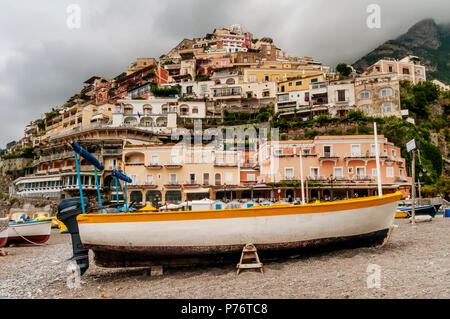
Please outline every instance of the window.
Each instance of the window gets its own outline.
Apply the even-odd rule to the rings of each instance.
[[[384,113],[388,113],[392,112],[393,106],[392,102],[386,102],[382,104],[382,112]]]
[[[403,68],[402,71],[403,74],[410,74],[409,68]]]
[[[209,185],[209,173],[203,173],[203,185]]]
[[[177,182],[177,174],[170,174],[170,183],[172,184],[176,184]]]
[[[270,81],[270,76],[269,75],[265,75],[264,77],[264,81],[267,81],[265,82]]]
[[[186,89],[187,94],[192,94],[193,90],[193,86],[187,86]]]
[[[243,62],[246,63],[248,62],[248,59],[247,58],[243,58]]]
[[[365,177],[366,173],[365,167],[356,167],[356,175],[361,178],[361,177]]]
[[[372,168],[371,173],[373,174],[370,174],[374,177],[377,176],[377,172],[376,168]]]
[[[348,174],[353,174],[353,167],[348,167]]]
[[[343,176],[343,168],[341,167],[334,167],[334,176],[338,178],[342,178]]]
[[[194,106],[192,109],[192,114],[198,114],[198,107]]]
[[[371,106],[367,104],[365,105],[363,105],[358,108],[367,115],[369,115],[369,116],[373,114],[373,111]]]
[[[195,173],[190,173],[190,178],[189,180],[190,184],[195,184],[196,180],[196,178]]]
[[[256,82],[256,75],[250,75],[250,82]]]
[[[179,157],[175,155],[171,155],[171,164],[178,164],[178,162],[177,157]]]
[[[138,183],[138,175],[131,175],[132,183],[130,184],[134,185],[137,185]]]
[[[153,165],[157,165],[159,160],[159,157],[157,155],[153,155],[151,158],[151,164]]]
[[[380,90],[379,93],[380,96],[393,96],[394,94],[394,92],[392,88],[384,88]]]
[[[346,101],[345,92],[345,90],[339,90],[337,91],[338,95],[338,101],[341,102]]]
[[[393,177],[394,175],[394,171],[393,167],[386,167],[386,177]]]
[[[233,173],[229,172],[228,171],[225,175],[225,181],[229,183],[233,181]]]
[[[151,184],[150,185],[154,184],[154,176],[150,174],[151,175],[147,175],[147,184]]]
[[[309,149],[304,149],[303,152],[304,155],[308,155],[311,154],[311,150]]]
[[[294,169],[291,167],[286,167],[285,170],[285,178],[288,179],[292,179],[294,176]]]
[[[263,93],[263,97],[269,97],[270,92],[268,91],[264,91]]]
[[[331,146],[324,146],[323,149],[324,155],[323,153],[324,157],[330,157],[332,155],[332,151]]]
[[[371,97],[371,92],[367,90],[365,90],[361,91],[358,95],[358,99],[370,99]]]
[[[319,168],[315,167],[310,167],[310,177],[313,179],[317,179],[319,176]]]
[[[396,155],[396,152],[393,148],[391,151],[392,158],[393,156],[395,159]]]
[[[221,175],[220,173],[216,173],[215,176],[215,185],[221,185]]]
[[[360,156],[361,153],[360,146],[359,144],[352,144],[351,147],[351,155],[354,156]]]
[[[400,177],[404,177],[404,169],[403,168],[399,168],[399,175]]]
[[[311,78],[311,83],[315,83],[318,82],[318,79],[316,78],[312,79]]]
[[[283,84],[281,87],[281,92],[285,92],[285,87]]]
[[[296,84],[296,86],[301,86],[302,85],[302,81],[297,81]]]
[[[388,67],[389,72],[393,72],[393,67],[394,66],[390,65]]]

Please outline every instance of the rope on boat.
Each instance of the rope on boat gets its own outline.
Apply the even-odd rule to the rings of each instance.
[[[13,227],[13,229],[16,233],[17,234],[23,239],[28,242],[34,245],[40,246],[44,246],[48,244],[43,243],[45,244],[39,244],[32,241],[26,238],[20,234],[18,232],[15,227],[14,229]]]

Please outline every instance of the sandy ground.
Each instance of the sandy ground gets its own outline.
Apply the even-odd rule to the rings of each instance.
[[[237,278],[235,274],[235,264],[182,268],[164,269],[164,276],[149,276],[146,269],[108,269],[95,266],[91,254],[91,264],[89,269],[81,279],[80,288],[72,288],[77,282],[68,270],[70,263],[66,261],[72,255],[70,235],[53,230],[51,238],[45,246],[23,247],[8,247],[4,249],[9,255],[0,258],[0,298],[450,298],[450,218],[445,219],[439,214],[432,222],[418,223],[416,227],[412,227],[408,220],[395,219],[396,227],[388,244],[381,248],[361,248],[311,254],[276,260],[264,261],[264,275],[255,270],[244,270]],[[375,272],[368,266],[374,264],[380,266],[380,288],[367,288],[367,278]]]

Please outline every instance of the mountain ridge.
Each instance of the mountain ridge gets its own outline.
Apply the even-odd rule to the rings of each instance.
[[[427,75],[427,79],[437,79],[446,83],[450,83],[450,23],[440,24],[439,26],[431,17],[420,21],[409,28],[407,32],[394,39],[385,42],[353,63],[353,67],[359,71],[365,70],[366,68],[380,59],[386,57],[400,59],[408,55],[414,55],[419,57],[421,63],[426,67]]]

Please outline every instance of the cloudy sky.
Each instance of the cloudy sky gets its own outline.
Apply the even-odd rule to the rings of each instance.
[[[425,18],[434,18],[437,23],[450,23],[450,0],[398,0],[394,1],[378,0],[301,0],[215,0],[113,1],[99,0],[93,1],[75,0],[65,1],[1,0],[0,8],[0,148],[4,148],[6,143],[22,138],[25,125],[53,107],[61,104],[82,88],[82,83],[93,75],[113,77],[121,73],[137,57],[157,57],[167,52],[184,38],[200,37],[218,27],[223,27],[238,23],[259,38],[266,36],[273,38],[276,45],[292,56],[310,56],[332,66],[340,62],[353,63],[360,57],[387,40],[401,35],[416,22]],[[381,12],[381,29],[367,28],[367,6],[374,3],[379,5]],[[71,13],[66,11],[70,4],[78,4],[80,9],[80,28],[68,28],[67,23]]]

